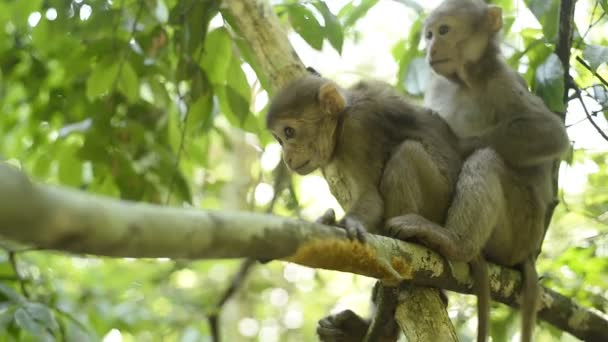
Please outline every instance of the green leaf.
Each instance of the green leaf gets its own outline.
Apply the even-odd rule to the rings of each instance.
[[[41,6],[43,2],[42,0],[32,0],[30,1],[18,1],[12,2],[13,6],[12,11],[12,22],[17,25],[24,27],[28,25],[27,18],[34,12],[39,11]]]
[[[548,41],[553,42],[557,39],[559,20],[559,8],[560,0],[525,0],[525,3],[534,15],[539,21],[542,27],[544,35]]]
[[[302,5],[294,4],[288,8],[289,19],[294,30],[312,47],[318,50],[322,50],[324,36],[323,33],[323,29],[320,24],[314,16],[312,12]]]
[[[118,88],[125,96],[128,100],[132,103],[137,101],[139,97],[139,83],[137,75],[130,63],[124,62],[120,70],[120,77],[118,83]]]
[[[329,9],[325,2],[315,2],[314,5],[317,9],[322,15],[324,19],[324,29],[325,35],[333,47],[341,54],[344,39],[343,30],[340,23],[336,17]]]
[[[25,298],[22,296],[20,294],[10,287],[5,285],[5,284],[0,283],[0,299],[6,299],[14,303],[20,303],[25,301]]]
[[[608,14],[608,0],[600,0],[600,4],[602,8],[603,9],[605,14]]]
[[[87,80],[86,87],[86,92],[87,98],[91,101],[99,97],[103,96],[107,94],[111,91],[118,74],[119,68],[118,64],[104,65],[106,64],[98,64]]]
[[[57,322],[50,308],[40,303],[31,302],[25,304],[25,309],[33,319],[40,323],[47,328],[53,330],[57,330],[58,326]]]
[[[246,117],[249,113],[249,103],[234,87],[227,86],[225,90],[230,109],[233,115],[233,120],[229,119],[233,125],[242,126]]]
[[[409,31],[409,35],[404,43],[396,45],[393,50],[393,55],[396,55],[400,57],[395,57],[399,62],[399,68],[397,84],[401,87],[406,88],[406,79],[411,68],[410,64],[414,58],[422,54],[418,48],[421,37],[421,32],[423,23],[422,18],[418,18],[412,25],[411,29]]]
[[[248,106],[251,98],[251,89],[246,76],[242,68],[241,62],[237,59],[233,59],[231,62],[228,73],[227,84],[230,87],[234,88],[234,90],[240,94],[247,103]]]
[[[37,151],[33,169],[31,171],[33,175],[39,178],[44,178],[48,177],[51,168],[51,164],[54,160],[51,154],[47,153],[42,153]]]
[[[65,145],[61,150],[58,160],[59,164],[58,171],[58,177],[61,184],[70,186],[75,187],[82,185],[82,162],[78,159],[76,155],[77,151],[77,147],[73,145]]]
[[[583,55],[584,59],[588,62],[593,71],[596,71],[599,66],[603,64],[608,62],[608,46],[591,45],[587,45],[584,50]]]
[[[180,116],[177,109],[171,109],[168,114],[168,132],[169,144],[173,152],[176,153],[179,151],[179,147],[181,143],[182,137],[182,133],[180,128],[182,123],[180,121]]]
[[[14,315],[16,308],[15,306],[11,306],[0,312],[0,331],[6,331],[8,327],[12,322],[14,317]]]
[[[96,179],[87,187],[87,191],[93,193],[107,196],[116,198],[120,196],[120,190],[114,181],[110,174],[100,177],[96,177]]]
[[[215,84],[224,84],[226,79],[227,73],[232,57],[232,45],[230,36],[226,29],[222,27],[214,30],[209,33],[206,38],[200,63],[200,65],[206,73],[210,81]]]
[[[605,108],[608,108],[608,90],[604,85],[600,84],[596,84],[592,86],[592,87],[594,99],[601,105]]]
[[[201,131],[206,132],[212,127],[214,115],[213,108],[213,96],[210,94],[204,94],[196,99],[190,106],[188,112],[188,135]]]
[[[37,303],[27,303],[23,306],[18,308],[15,312],[14,317],[16,324],[24,330],[36,336],[43,335],[47,329],[54,331],[58,329],[58,324],[49,308],[43,304]]]
[[[32,334],[33,335],[37,336],[41,335],[44,331],[44,326],[35,321],[23,307],[21,307],[16,310],[14,315],[14,319],[17,325],[22,329]]]
[[[344,22],[343,26],[345,29],[351,27],[361,18],[369,11],[369,9],[378,3],[378,0],[362,0],[359,5],[355,5],[351,2],[346,5],[341,9],[339,13],[339,17],[344,18]]]
[[[550,54],[544,63],[540,65],[536,71],[535,91],[544,101],[547,106],[553,111],[558,112],[562,112],[565,110],[564,99],[564,78],[563,80],[564,70],[560,60],[556,54]]]
[[[239,60],[235,59],[230,63],[226,85],[215,86],[214,90],[218,98],[221,111],[231,124],[239,127],[243,127],[247,117],[250,113],[250,109],[251,90],[249,84],[243,71]]]

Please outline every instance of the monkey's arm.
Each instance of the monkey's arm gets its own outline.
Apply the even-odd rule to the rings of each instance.
[[[461,142],[464,150],[469,152],[482,147],[491,147],[496,150],[508,164],[518,167],[527,167],[537,165],[560,158],[569,148],[570,144],[564,125],[557,116],[549,113],[545,115],[537,115],[540,113],[533,113],[536,115],[520,115],[506,121],[486,134],[477,137],[463,138]]]
[[[379,233],[383,215],[383,200],[378,190],[370,184],[370,186],[362,187],[359,191],[358,197],[354,200],[353,204],[349,209],[342,220],[338,221],[339,226],[344,227],[351,238],[355,237],[359,240],[364,241],[364,232]]]

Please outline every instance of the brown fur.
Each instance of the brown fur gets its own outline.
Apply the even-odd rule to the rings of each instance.
[[[383,218],[406,213],[424,213],[430,219],[442,222],[461,163],[455,136],[449,127],[439,116],[424,108],[410,104],[387,84],[373,81],[362,82],[345,91],[328,80],[313,76],[306,76],[295,81],[279,92],[270,105],[267,118],[267,125],[281,141],[283,146],[283,159],[292,170],[299,172],[297,166],[311,160],[302,174],[306,174],[318,168],[322,170],[334,195],[347,211],[346,217],[361,222],[367,231],[381,232]],[[334,96],[344,96],[346,107],[338,113],[324,113],[324,104],[319,101],[319,90],[328,84],[336,89]],[[287,125],[296,128],[296,136],[292,142],[284,138],[281,129]],[[437,193],[442,199],[429,195],[427,191]],[[430,183],[428,191],[423,183]],[[396,187],[403,191],[393,191]]]
[[[346,211],[346,215],[338,224],[346,229],[350,237],[362,240],[366,232],[387,234],[383,224],[387,218],[410,214],[422,215],[434,222],[443,223],[462,163],[456,137],[444,120],[430,110],[410,104],[387,83],[369,81],[361,82],[348,89],[342,89],[329,80],[313,76],[306,76],[293,82],[278,93],[272,101],[267,115],[267,126],[283,146],[283,159],[291,169],[301,174],[306,174],[318,168],[322,170],[332,192]],[[319,322],[318,332],[322,341],[361,341],[369,323],[349,311],[327,317]],[[394,340],[395,322],[375,325],[391,331],[384,337],[388,341]],[[318,220],[325,223],[335,223],[334,211],[329,211]]]
[[[426,20],[427,58],[434,70],[424,103],[442,115],[460,138],[465,150],[475,151],[464,163],[456,188],[455,196],[447,214],[445,228],[419,217],[405,216],[392,219],[388,224],[402,238],[416,238],[433,247],[449,259],[471,261],[481,252],[486,259],[505,266],[520,266],[523,270],[524,282],[522,288],[522,341],[531,341],[539,292],[534,262],[544,235],[544,221],[546,210],[554,202],[551,179],[552,165],[569,147],[569,141],[563,124],[558,117],[548,110],[540,99],[529,92],[520,76],[508,66],[499,54],[497,32],[501,28],[500,8],[472,0],[446,0]],[[486,340],[485,330],[480,317],[479,341]],[[485,271],[478,266],[479,275]]]

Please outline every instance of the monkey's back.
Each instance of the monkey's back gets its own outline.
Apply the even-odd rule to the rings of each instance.
[[[385,162],[399,144],[407,140],[419,141],[434,157],[440,170],[451,185],[455,185],[463,161],[459,147],[459,142],[458,138],[446,121],[439,115],[430,109],[414,104],[387,83],[378,81],[362,81],[350,88],[353,97],[352,102],[348,115],[363,122],[372,141],[385,156]]]

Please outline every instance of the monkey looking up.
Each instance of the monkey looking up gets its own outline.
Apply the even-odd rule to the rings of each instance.
[[[388,84],[371,81],[361,82],[350,88],[344,89],[324,78],[308,75],[294,81],[278,92],[271,102],[267,115],[267,126],[282,147],[283,160],[289,168],[302,176],[320,168],[333,194],[346,211],[345,217],[337,223],[345,229],[351,238],[362,239],[366,232],[386,234],[383,223],[387,218],[409,214],[419,214],[433,222],[443,223],[462,164],[456,137],[444,120],[430,110],[410,104]],[[361,341],[369,324],[349,310],[321,321],[317,331],[322,341]],[[396,340],[397,324],[392,319],[387,325],[387,342]],[[333,211],[321,217],[325,223],[333,223]]]
[[[408,215],[391,219],[388,224],[394,235],[403,239],[415,238],[435,248],[448,259],[468,261],[481,252],[486,259],[504,266],[519,266],[523,276],[521,307],[522,311],[521,341],[531,341],[535,324],[539,290],[535,262],[544,235],[546,210],[554,203],[551,174],[553,162],[559,159],[570,146],[564,125],[559,118],[546,107],[540,98],[530,93],[519,75],[507,65],[500,53],[498,33],[502,27],[502,13],[500,7],[473,0],[446,0],[431,12],[424,25],[424,33],[427,43],[427,60],[433,71],[425,97],[425,105],[440,113],[459,137],[464,150],[475,151],[466,159],[443,227],[418,216]]]

